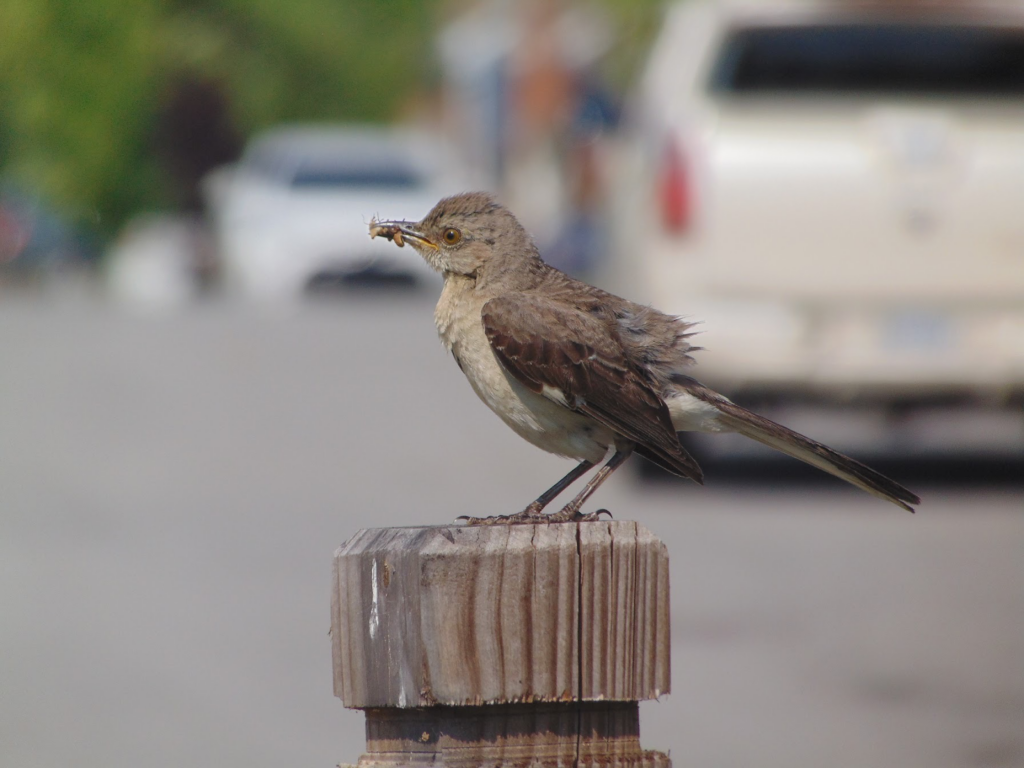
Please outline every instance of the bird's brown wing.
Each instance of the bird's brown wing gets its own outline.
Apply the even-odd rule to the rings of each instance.
[[[645,378],[632,368],[623,353],[621,342],[601,317],[540,296],[521,294],[501,296],[486,302],[482,311],[484,328],[496,357],[508,372],[531,390],[597,421],[637,445],[637,451],[672,472],[702,483],[701,468],[679,443],[666,404]]]

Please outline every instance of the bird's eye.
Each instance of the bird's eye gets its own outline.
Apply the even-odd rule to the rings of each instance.
[[[443,236],[444,241],[448,244],[451,245],[457,244],[461,238],[461,232],[457,229],[453,228],[449,228],[444,231]]]

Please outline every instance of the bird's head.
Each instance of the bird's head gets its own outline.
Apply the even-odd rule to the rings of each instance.
[[[397,221],[370,221],[370,237],[385,236],[400,246],[410,243],[430,266],[442,274],[475,276],[482,267],[502,261],[502,266],[511,266],[510,261],[539,258],[536,248],[528,234],[512,213],[486,192],[470,192],[444,198],[419,222]]]

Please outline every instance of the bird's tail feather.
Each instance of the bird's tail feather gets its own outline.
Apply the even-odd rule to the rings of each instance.
[[[910,512],[915,511],[911,505],[920,504],[920,497],[879,472],[818,442],[723,399],[714,403],[719,412],[723,426],[829,473],[877,497],[890,502]]]

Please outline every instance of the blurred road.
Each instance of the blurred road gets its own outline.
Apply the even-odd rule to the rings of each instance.
[[[212,303],[181,314],[138,315],[85,298],[32,298],[3,296],[0,306],[0,760],[5,767],[328,766],[357,759],[363,745],[362,717],[332,697],[329,638],[329,572],[334,548],[361,527],[448,522],[461,515],[517,511],[570,467],[519,440],[478,402],[435,338],[431,295],[360,295],[283,312]],[[914,486],[925,502],[915,517],[842,486],[737,487],[710,474],[707,487],[638,486],[627,470],[612,478],[597,500],[620,518],[637,518],[667,541],[672,558],[673,694],[642,706],[643,744],[669,751],[676,766],[944,768],[1024,766],[1024,502],[1019,488],[955,490]],[[493,499],[485,509],[468,503],[479,494]]]

